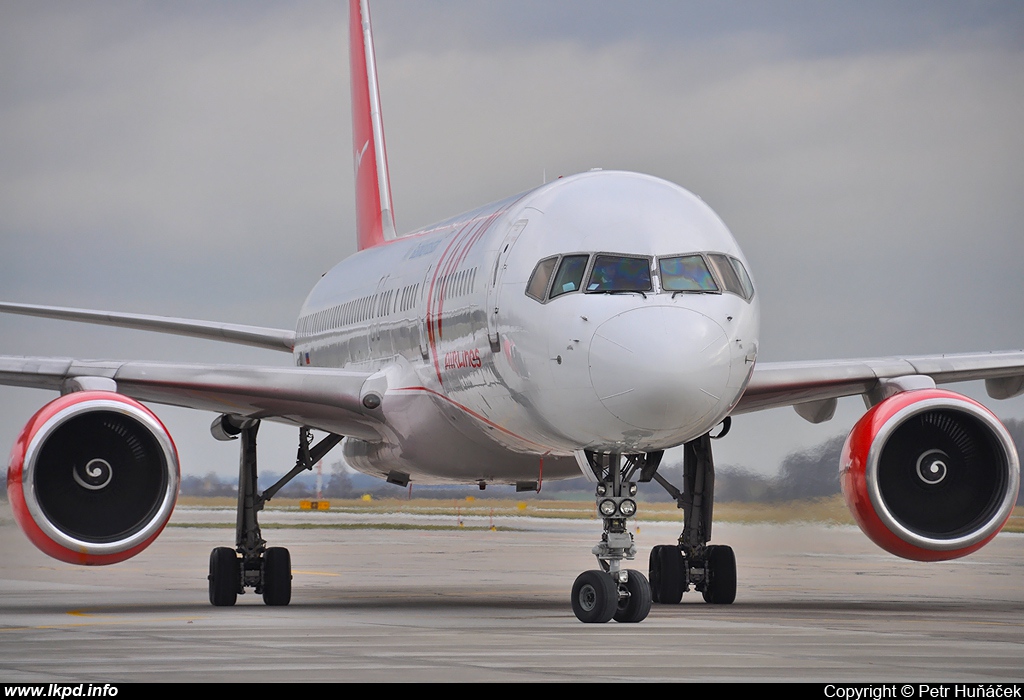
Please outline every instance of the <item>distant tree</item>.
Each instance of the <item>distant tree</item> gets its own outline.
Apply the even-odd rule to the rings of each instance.
[[[715,474],[715,500],[721,502],[756,502],[769,500],[774,486],[774,478],[755,473],[743,467],[732,465],[716,465]],[[683,467],[681,462],[668,462],[661,465],[657,473],[677,488],[681,488]],[[661,485],[653,482],[639,486],[640,497],[648,501],[672,501],[671,497]]]
[[[715,500],[722,502],[762,502],[771,499],[775,480],[770,477],[755,473],[742,467],[729,465],[717,470],[715,485]]]
[[[345,499],[357,497],[362,494],[357,494],[346,466],[341,462],[336,462],[331,465],[331,474],[325,485],[323,492],[325,497],[332,498],[341,498]]]
[[[783,459],[778,475],[775,479],[769,500],[781,501],[820,498],[834,495],[840,493],[839,468],[842,449],[846,439],[846,435],[838,435],[812,448],[792,453]]]
[[[237,496],[237,481],[223,481],[212,471],[203,476],[193,476],[189,475],[183,476],[181,480],[180,493],[187,496],[203,496],[207,497],[224,496]]]

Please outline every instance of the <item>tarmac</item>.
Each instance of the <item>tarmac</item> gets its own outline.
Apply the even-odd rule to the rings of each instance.
[[[233,529],[187,525],[233,521],[233,512],[178,508],[169,527],[148,550],[127,562],[107,567],[76,567],[49,559],[23,538],[4,501],[0,505],[0,682],[77,682],[271,681],[507,682],[764,681],[970,683],[1024,681],[1024,535],[1002,534],[972,557],[936,565],[902,561],[878,549],[855,528],[809,524],[780,526],[715,523],[714,542],[733,545],[738,559],[739,591],[734,605],[712,607],[691,591],[678,606],[655,605],[646,621],[636,624],[583,625],[574,618],[568,598],[572,582],[582,570],[597,568],[590,550],[600,536],[600,522],[522,518],[496,523],[516,530],[349,529],[274,527],[278,524],[332,525],[360,518],[327,513],[268,513],[263,519],[265,539],[291,550],[294,580],[291,606],[270,609],[250,590],[233,608],[213,608],[208,604],[206,580],[210,549],[232,544]],[[640,553],[634,568],[645,571],[650,548],[678,537],[679,524],[641,522],[636,538]],[[437,516],[429,524],[454,525],[454,518]]]

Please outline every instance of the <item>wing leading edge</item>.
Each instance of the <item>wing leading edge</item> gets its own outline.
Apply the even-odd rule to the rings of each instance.
[[[152,315],[6,302],[0,302],[0,312],[126,328],[193,337],[245,345],[285,352],[292,352],[295,340],[295,331],[254,326]]]
[[[363,406],[361,399],[373,374],[340,369],[82,360],[55,358],[0,356],[0,384],[63,391],[93,388],[108,388],[139,400],[307,426],[372,441],[383,439],[386,427],[377,413]],[[882,399],[888,383],[893,382],[897,389],[916,388],[907,378],[924,378],[938,384],[984,379],[989,396],[1004,400],[1024,393],[1024,351],[805,362],[759,363],[733,415],[793,405],[803,417],[816,423],[831,417],[832,402],[843,396],[865,395],[872,404]]]
[[[886,383],[913,377],[928,378],[937,384],[985,379],[987,393],[994,399],[1006,399],[1024,393],[1024,351],[999,352],[804,362],[788,362],[760,363],[756,365],[745,393],[732,413],[739,414],[793,405],[800,415],[815,423],[811,416],[816,413],[823,420],[827,420],[829,403],[840,397],[864,394],[873,404],[882,398]],[[909,388],[911,384],[905,383],[901,388]]]
[[[382,440],[384,425],[378,414],[362,405],[361,397],[371,373],[332,369],[230,365],[75,360],[71,359],[0,356],[0,384],[55,390],[65,393],[85,389],[112,390],[138,400],[283,422],[372,441]]]

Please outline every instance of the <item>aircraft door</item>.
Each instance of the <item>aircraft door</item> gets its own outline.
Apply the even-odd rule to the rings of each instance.
[[[520,235],[528,223],[528,219],[521,219],[514,222],[510,227],[495,256],[492,270],[488,280],[486,312],[488,341],[492,352],[496,353],[500,352],[500,341],[498,336],[497,315],[499,310],[501,281],[507,266],[507,260],[510,252]]]
[[[381,332],[381,319],[383,315],[382,305],[384,290],[388,281],[389,275],[385,275],[380,278],[371,302],[371,318],[369,339],[370,343],[370,353],[371,357],[377,357],[380,348]]]
[[[419,302],[416,308],[420,308],[418,328],[419,344],[421,359],[426,361],[430,359],[428,330],[427,326],[428,322],[427,317],[431,302],[430,295],[430,284],[431,276],[437,263],[432,263],[428,267],[420,285],[419,294]]]

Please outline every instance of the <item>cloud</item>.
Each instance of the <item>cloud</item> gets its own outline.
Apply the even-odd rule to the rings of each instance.
[[[762,305],[762,360],[998,349],[1022,346],[1024,137],[1017,122],[1024,111],[1024,24],[1018,3],[930,3],[926,9],[879,4],[456,2],[372,4],[398,227],[422,226],[558,176],[594,167],[637,169],[680,183],[702,196],[730,226],[750,260]],[[319,275],[353,250],[346,13],[335,3],[8,3],[0,6],[0,296],[8,299],[172,314],[288,327]],[[287,358],[121,331],[113,332],[0,317],[1,353],[286,362]],[[725,460],[770,470],[786,452],[850,427],[859,409],[856,399],[822,434],[786,411],[741,419],[734,438],[718,445]],[[44,395],[0,390],[0,440],[9,441]],[[206,474],[206,416],[180,419]],[[1020,401],[994,406],[1024,416]]]

